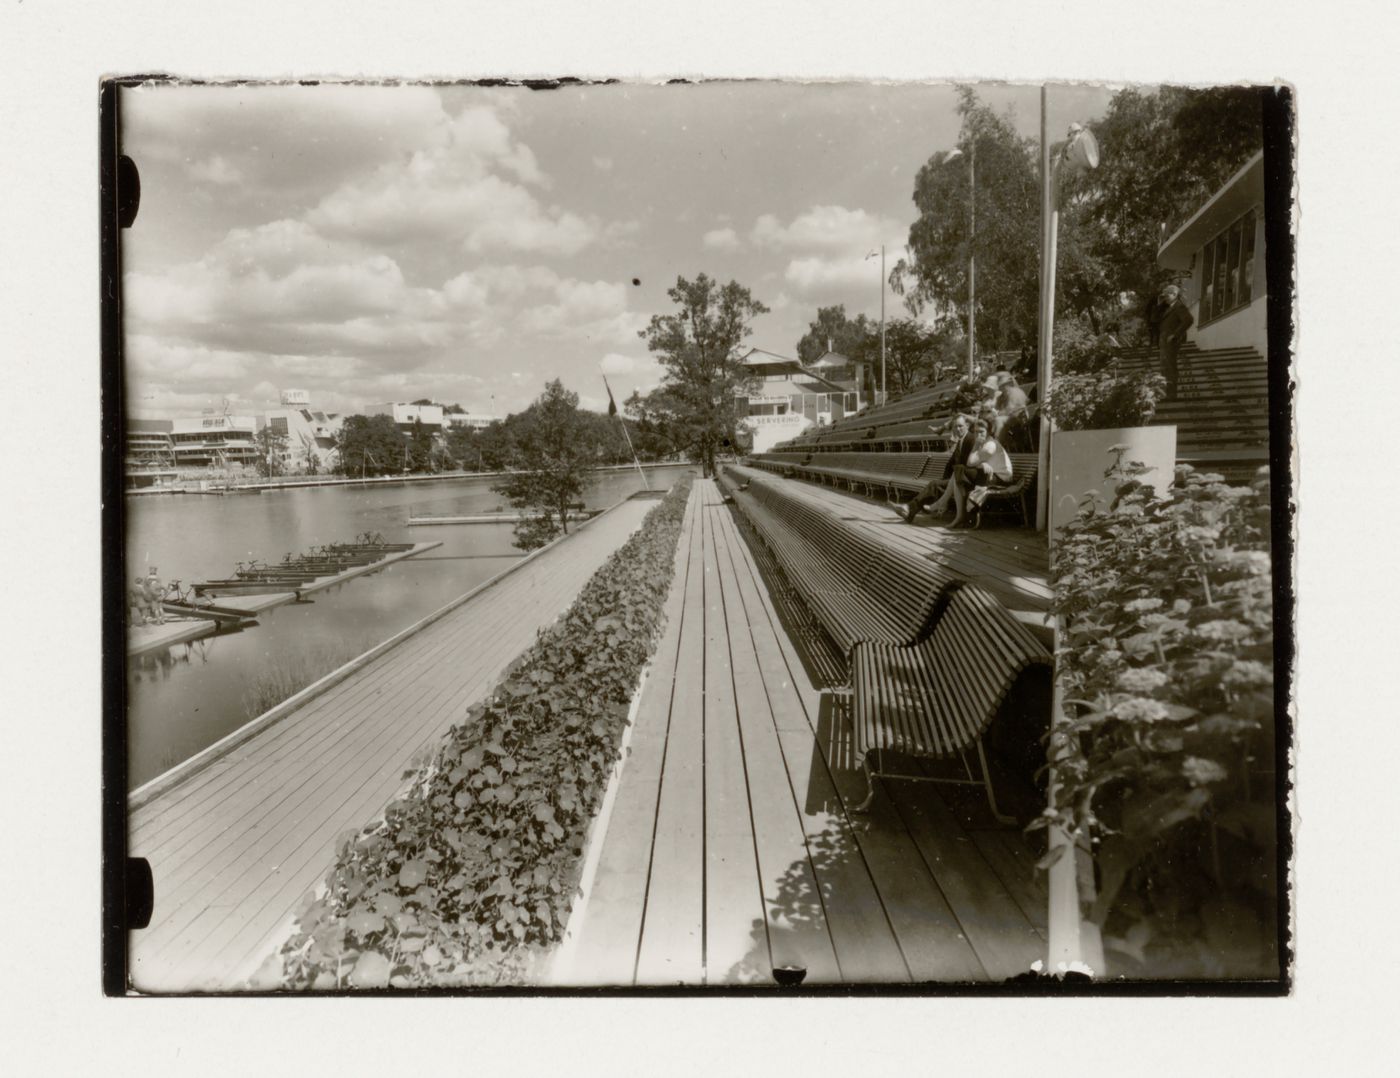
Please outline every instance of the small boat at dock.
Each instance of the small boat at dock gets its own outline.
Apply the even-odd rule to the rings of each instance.
[[[309,582],[304,578],[279,577],[278,578],[216,580],[193,584],[196,596],[242,595],[253,594],[270,594],[284,592],[294,592]]]

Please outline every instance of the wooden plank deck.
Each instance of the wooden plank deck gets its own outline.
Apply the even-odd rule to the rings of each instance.
[[[550,977],[560,985],[770,984],[774,965],[803,965],[809,984],[986,981],[1016,975],[1044,956],[1044,889],[1020,832],[1000,830],[975,813],[961,819],[932,785],[885,780],[868,817],[850,812],[863,793],[863,778],[849,766],[849,723],[841,701],[821,684],[823,663],[810,658],[761,551],[750,547],[712,480],[695,484],[678,552],[666,626],[638,706],[631,753],[623,767],[593,873]]]
[[[439,739],[493,685],[507,666],[566,609],[586,581],[638,526],[655,501],[636,499],[624,502],[481,590],[466,602],[249,738],[231,741],[227,750],[178,784],[156,783],[154,797],[136,799],[129,816],[130,853],[150,860],[156,887],[152,925],[129,936],[131,985],[142,991],[236,990],[285,935],[298,903],[328,870],[338,836],[371,821],[396,793],[416,754]]]

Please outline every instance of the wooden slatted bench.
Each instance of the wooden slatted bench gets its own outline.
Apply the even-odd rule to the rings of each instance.
[[[969,506],[974,527],[980,527],[984,514],[990,512],[1007,511],[1018,514],[1023,526],[1030,526],[1034,520],[1033,497],[1038,470],[1038,455],[1033,453],[1009,453],[1013,468],[1012,478],[1007,485],[988,487],[984,503],[979,507]]]
[[[773,550],[791,583],[847,655],[859,640],[870,640],[899,645],[916,643],[931,632],[946,593],[957,578],[947,568],[847,525],[827,509],[786,491],[761,473],[738,473],[735,478],[749,478],[748,489],[733,495],[767,545]]]
[[[918,780],[983,786],[993,815],[1002,823],[1015,822],[998,810],[983,744],[983,734],[1001,709],[1013,687],[1023,678],[1040,679],[1046,692],[1052,675],[1051,656],[1002,604],[980,587],[965,583],[950,590],[944,607],[928,638],[905,648],[875,641],[858,642],[852,652],[854,700],[854,749],[869,782],[869,792],[857,811],[868,810],[875,794],[874,775],[896,775],[886,768],[885,754],[899,757],[960,758],[966,778],[941,778],[918,774],[901,776]],[[978,758],[978,778],[968,762],[968,753],[974,749]]]

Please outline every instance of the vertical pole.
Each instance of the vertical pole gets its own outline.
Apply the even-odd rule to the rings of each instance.
[[[886,368],[885,312],[885,289],[886,285],[885,264],[885,245],[882,244],[881,249],[881,399],[880,404],[887,403]]]
[[[1052,580],[1054,575],[1054,536],[1049,526],[1050,444],[1053,427],[1042,411],[1052,383],[1052,354],[1058,217],[1057,195],[1048,134],[1047,87],[1041,87],[1042,236],[1037,384],[1042,409],[1038,466],[1037,530],[1046,530]],[[1047,971],[1054,974],[1073,966],[1087,967],[1092,974],[1103,970],[1102,949],[1095,927],[1081,918],[1080,870],[1087,867],[1087,854],[1079,849],[1078,836],[1052,823],[1046,838],[1051,851],[1063,851],[1048,871],[1047,948]],[[1055,810],[1060,789],[1056,765],[1064,749],[1056,733],[1065,727],[1063,689],[1056,668],[1051,699],[1047,805]],[[1060,642],[1058,619],[1052,617],[1053,648],[1058,654]]]
[[[970,148],[969,167],[970,215],[969,250],[968,255],[969,266],[968,329],[968,377],[975,377],[975,233],[976,225],[975,202],[975,152],[976,144],[975,133]]]
[[[1040,281],[1037,388],[1040,407],[1040,441],[1039,445],[1036,526],[1037,530],[1048,530],[1051,425],[1044,410],[1051,386],[1056,254],[1058,216],[1054,194],[1054,181],[1048,137],[1046,87],[1042,85],[1041,100],[1042,243]]]

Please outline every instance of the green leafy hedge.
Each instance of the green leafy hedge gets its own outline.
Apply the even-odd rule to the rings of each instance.
[[[321,896],[313,898],[301,913],[296,933],[281,949],[279,985],[292,988],[406,987],[519,982],[540,949],[559,939],[576,891],[588,826],[599,808],[619,747],[634,688],[656,645],[690,483],[687,476],[649,513],[639,531],[592,577],[568,612],[523,655],[500,686],[457,725],[379,822],[344,840]]]
[[[1099,511],[1090,499],[1056,544],[1054,611],[1063,629],[1057,663],[1069,718],[1051,744],[1061,785],[1058,820],[1071,833],[1081,829],[1093,839],[1099,891],[1091,916],[1104,926],[1106,946],[1117,955],[1118,972],[1148,976],[1277,976],[1277,968],[1272,579],[1267,478],[1249,487],[1225,486],[1220,477],[1179,467],[1177,484],[1161,496],[1135,479],[1141,466],[1120,464],[1109,472],[1124,478],[1111,509]]]

